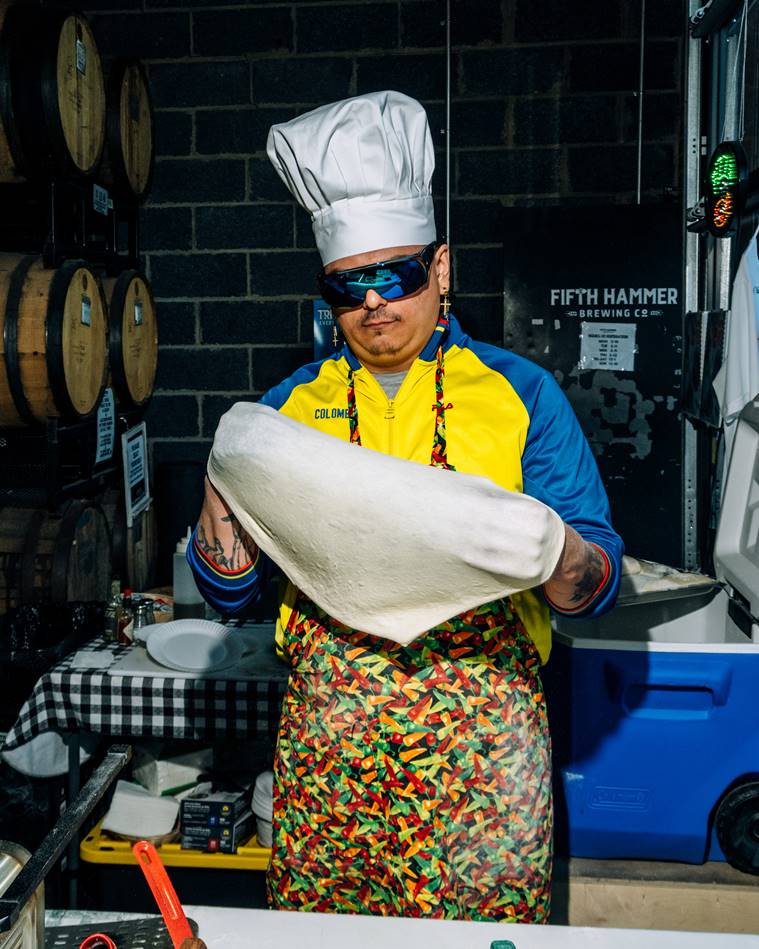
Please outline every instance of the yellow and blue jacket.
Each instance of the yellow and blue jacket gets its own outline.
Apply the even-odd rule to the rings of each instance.
[[[537,365],[509,351],[472,340],[452,317],[447,328],[438,327],[404,379],[395,398],[390,401],[372,373],[360,364],[347,345],[323,360],[304,366],[262,397],[261,402],[312,428],[349,441],[350,435],[347,402],[348,373],[352,370],[363,446],[428,465],[435,424],[435,371],[438,346],[443,346],[445,362],[444,393],[448,461],[459,472],[484,476],[508,490],[527,493],[551,507],[587,541],[594,543],[603,553],[607,568],[604,581],[590,602],[577,615],[599,615],[612,607],[618,591],[623,543],[612,527],[607,498],[591,451],[567,399],[551,375]],[[220,611],[238,611],[258,596],[264,558],[233,575],[215,569],[193,544],[188,554],[202,593]],[[545,661],[550,650],[549,607],[541,590],[530,590],[511,596],[512,604]],[[285,627],[297,591],[288,583],[280,609],[280,623]]]

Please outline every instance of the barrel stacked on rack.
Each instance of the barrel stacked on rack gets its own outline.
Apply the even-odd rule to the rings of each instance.
[[[97,414],[109,386],[124,428],[138,420],[151,398],[157,367],[157,325],[155,304],[147,277],[139,270],[137,246],[124,255],[117,246],[96,247],[83,236],[80,243],[56,241],[57,215],[50,210],[50,240],[36,253],[0,252],[0,446],[12,446],[14,456],[36,439],[51,439],[51,420],[55,420],[55,439],[82,438],[82,446],[97,443]],[[119,210],[134,217],[149,188],[153,162],[152,108],[146,72],[138,61],[118,61],[105,71],[90,24],[80,12],[22,0],[0,0],[0,186],[46,198],[71,186],[112,219],[115,234]],[[106,488],[110,496],[123,490],[116,431],[116,460],[72,484],[67,470],[50,471],[46,480],[46,504],[28,505],[28,484],[15,483],[9,450],[0,450],[0,613],[24,602],[106,599],[110,589],[112,540],[123,546],[130,540],[118,531],[114,537],[98,500]],[[75,221],[70,232],[88,234],[86,222]],[[130,559],[122,548],[115,559],[126,563]]]
[[[67,260],[55,269],[46,269],[40,256],[0,254],[0,353],[0,426],[5,428],[44,423],[49,416],[62,416],[70,420],[87,418],[95,411],[102,397],[107,375],[108,337],[104,296],[100,281],[83,260]]]
[[[0,181],[10,182],[53,174],[89,175],[95,172],[101,157],[105,140],[105,89],[101,62],[92,32],[84,16],[58,9],[42,9],[38,3],[4,0],[0,6]]]
[[[100,181],[118,195],[126,195],[141,201],[147,194],[151,183],[154,157],[152,106],[147,76],[141,62],[128,60],[115,62],[110,71],[107,94],[106,133],[105,151],[99,174]]]
[[[38,602],[96,601],[105,599],[110,581],[110,557],[103,554],[110,550],[111,541],[108,522],[105,513],[96,501],[72,500],[54,513],[38,508],[3,507],[0,511],[0,613],[20,605]]]
[[[158,345],[156,311],[151,288],[144,274],[137,270],[127,269],[114,278],[108,277],[103,281],[109,312],[109,342],[110,380],[118,405],[127,408],[142,408],[146,406],[152,393],[157,369]]]

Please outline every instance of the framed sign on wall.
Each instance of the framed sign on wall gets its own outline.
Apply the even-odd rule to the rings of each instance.
[[[610,501],[614,523],[631,555],[677,566],[683,566],[682,519],[682,426],[683,224],[681,207],[675,203],[660,205],[509,209],[504,212],[504,339],[507,347],[533,360],[551,372],[567,395],[594,452]]]

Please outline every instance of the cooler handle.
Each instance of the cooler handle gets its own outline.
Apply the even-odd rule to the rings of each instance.
[[[658,668],[654,665],[638,676],[614,664],[611,665],[610,690],[612,699],[620,703],[628,716],[655,719],[679,719],[684,720],[703,719],[711,715],[714,707],[725,706],[729,695],[733,671],[727,664],[711,665],[707,668],[697,663],[686,663],[678,667]],[[647,694],[657,693],[662,703],[654,706],[642,704],[641,699]],[[695,701],[693,707],[687,707],[688,695]],[[710,700],[708,704],[703,701],[704,693],[708,693]]]

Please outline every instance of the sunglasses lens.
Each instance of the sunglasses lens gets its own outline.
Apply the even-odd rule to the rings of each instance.
[[[362,301],[369,290],[373,290],[386,299],[397,299],[415,291],[426,281],[426,274],[422,265],[418,260],[409,260],[371,269],[348,277],[345,286],[346,291],[353,297]]]
[[[361,270],[324,275],[320,275],[318,283],[324,299],[331,306],[339,308],[350,308],[358,306],[363,302],[369,290],[373,290],[384,299],[389,300],[399,299],[414,293],[426,284],[428,275],[427,270],[419,258],[415,257]]]

